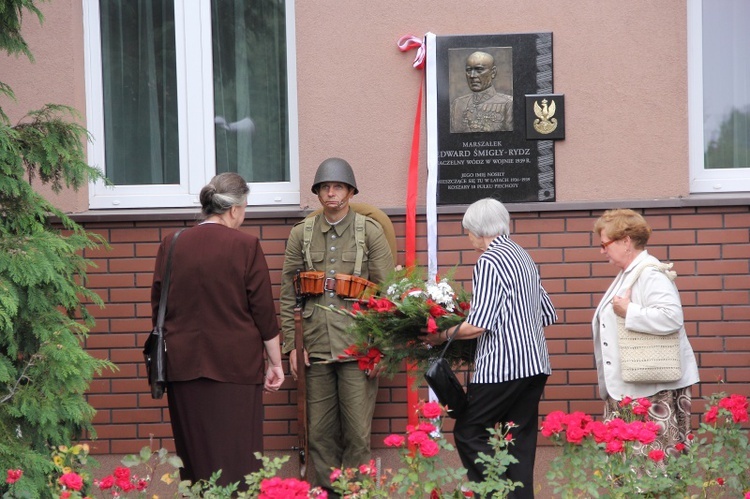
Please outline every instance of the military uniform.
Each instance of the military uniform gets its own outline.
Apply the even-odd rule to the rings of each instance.
[[[357,362],[341,362],[323,363],[319,361],[337,360],[356,339],[346,332],[351,320],[343,315],[324,310],[316,305],[336,308],[351,307],[351,301],[342,299],[332,290],[318,296],[307,297],[303,313],[304,343],[312,364],[307,373],[309,445],[314,467],[310,482],[317,486],[330,486],[330,467],[356,467],[369,461],[371,425],[377,391],[377,379],[369,379],[358,367]],[[316,216],[309,248],[313,268],[307,268],[304,252],[304,221],[294,226],[288,239],[282,273],[281,302],[282,333],[284,338],[283,353],[288,353],[294,349],[294,320],[295,294],[293,280],[297,270],[313,270],[325,272],[325,276],[332,278],[337,274],[354,274],[356,261],[355,211],[351,209],[341,221],[333,225],[329,224],[323,215]],[[365,218],[365,247],[360,277],[380,284],[394,269],[394,262],[388,242],[380,225],[370,218]]]
[[[451,120],[451,133],[513,131],[513,100],[511,96],[496,92],[495,88],[490,86],[486,90],[457,98],[452,102],[450,114]]]

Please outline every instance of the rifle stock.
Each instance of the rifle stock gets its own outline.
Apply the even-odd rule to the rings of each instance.
[[[298,426],[298,445],[299,467],[299,475],[302,480],[307,480],[308,434],[307,399],[306,374],[306,366],[305,362],[302,320],[302,308],[299,303],[294,310],[295,336],[295,348],[297,363],[297,404]]]

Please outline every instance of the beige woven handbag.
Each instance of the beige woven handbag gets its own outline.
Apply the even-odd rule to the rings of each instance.
[[[625,319],[617,316],[621,374],[623,381],[631,383],[650,383],[673,382],[679,380],[682,376],[679,331],[666,335],[652,334],[630,330],[625,327]],[[644,269],[651,266],[655,267],[672,280],[676,278],[676,273],[670,270],[673,264],[661,264],[648,263],[640,266],[635,271],[630,287],[632,287]]]

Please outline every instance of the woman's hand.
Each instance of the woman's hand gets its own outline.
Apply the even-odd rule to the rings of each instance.
[[[418,337],[423,343],[427,345],[436,346],[440,345],[446,341],[448,337],[448,329],[443,331],[438,331],[435,333],[430,333],[424,334]]]
[[[627,289],[623,294],[623,296],[615,296],[611,301],[615,314],[620,317],[625,318],[627,313],[628,306],[631,302],[630,298],[631,294],[631,290]]]
[[[285,377],[282,366],[269,365],[266,372],[264,380],[264,390],[270,392],[276,391],[280,388],[284,381]]]

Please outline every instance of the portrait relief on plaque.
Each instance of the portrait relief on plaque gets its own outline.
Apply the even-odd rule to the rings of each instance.
[[[450,133],[465,133],[513,131],[513,82],[512,47],[483,47],[474,49],[448,49],[449,61]]]

